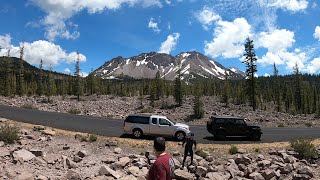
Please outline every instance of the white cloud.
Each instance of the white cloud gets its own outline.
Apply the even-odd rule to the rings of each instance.
[[[205,30],[209,30],[209,27],[215,22],[221,19],[221,17],[212,10],[214,9],[211,9],[205,6],[204,8],[196,13],[195,12],[195,16],[197,19],[202,25]]]
[[[54,44],[54,43],[43,40],[39,40],[31,43],[27,42],[24,43],[24,54],[23,59],[27,61],[27,62],[31,64],[36,65],[40,64],[41,58],[43,61],[43,65],[46,66],[55,66],[59,64],[63,61],[65,61],[68,63],[75,61],[77,58],[77,53],[75,52],[68,53],[64,50],[58,45]],[[19,57],[20,55],[20,48],[18,47],[22,45],[22,43],[19,44],[21,45],[17,46],[10,45],[10,55],[13,57]],[[6,55],[7,51],[7,49],[3,49],[0,53],[0,57],[2,55]],[[79,55],[81,61],[86,61],[86,57],[82,54]]]
[[[320,73],[320,58],[313,58],[315,59],[309,62],[306,68],[306,70],[310,73]]]
[[[290,48],[294,45],[295,41],[294,33],[288,30],[283,29],[279,30],[277,29],[270,32],[264,32],[260,33],[257,41],[258,47],[266,48],[269,51],[259,59],[258,58],[258,63],[264,66],[269,65],[274,65],[272,64],[280,65],[284,66],[288,72],[292,72],[293,67],[297,64],[300,70],[304,72],[311,73],[316,73],[320,68],[320,59],[316,58],[312,61],[310,61],[310,57],[312,57],[312,51],[309,52],[304,49],[296,48],[290,52]]]
[[[313,36],[314,36],[314,38],[318,39],[320,42],[320,26],[318,26],[315,28],[315,32]]]
[[[283,9],[288,11],[295,12],[304,11],[308,6],[308,1],[306,0],[268,0],[269,4],[267,4],[271,7],[274,7]]]
[[[64,73],[69,74],[71,73],[71,70],[69,68],[65,68],[64,71]]]
[[[159,53],[163,53],[170,54],[171,51],[174,50],[177,44],[177,42],[180,36],[180,33],[174,33],[170,35],[169,35],[166,40],[167,41],[164,41],[161,45],[160,50],[159,48]]]
[[[150,18],[148,25],[148,27],[154,31],[154,32],[159,33],[161,31],[158,27],[158,23],[154,21],[156,20],[154,18]]]
[[[170,30],[171,30],[171,24],[172,23],[168,22],[167,29]]]
[[[87,10],[89,14],[99,13],[105,10],[116,10],[120,8],[124,5],[132,6],[137,5],[141,5],[142,7],[146,7],[155,6],[162,7],[162,4],[160,0],[104,0],[106,1],[100,0],[47,0],[29,0],[34,4],[40,8],[48,14],[40,21],[45,27],[46,30],[45,37],[51,41],[54,41],[56,37],[68,39],[75,39],[79,37],[80,33],[78,32],[76,27],[71,27],[65,22],[73,16],[83,10]]]
[[[302,69],[306,68],[305,67],[306,62],[307,64],[308,58],[305,52],[289,52],[286,50],[272,53],[274,52],[268,52],[260,59],[258,59],[258,63],[259,63],[265,66],[268,65],[273,65],[274,63],[277,65],[282,65],[286,66],[286,69],[291,71],[292,69],[295,66],[296,62],[301,69]]]
[[[205,42],[205,48],[204,50],[206,55],[209,55],[213,57],[223,56],[225,58],[237,58],[241,57],[244,51],[244,47],[243,43],[244,43],[246,38],[251,36],[251,28],[250,24],[248,24],[247,20],[243,18],[238,18],[231,22],[219,20],[217,23],[217,27],[214,31],[214,37],[212,41],[210,42]]]
[[[265,72],[264,77],[270,77],[270,76],[267,72],[266,74]]]
[[[80,76],[83,77],[87,77],[89,74],[90,73],[84,72],[80,72]]]
[[[257,48],[261,46],[266,48],[270,51],[268,52],[276,53],[274,52],[284,51],[290,47],[292,47],[292,46],[295,41],[294,36],[294,32],[288,31],[290,30],[283,29],[279,30],[277,29],[270,32],[261,32],[259,35],[258,41],[257,44]]]
[[[10,47],[11,41],[11,36],[8,34],[7,34],[3,36],[1,34],[0,37],[0,48],[6,48]]]
[[[82,62],[86,61],[86,57],[82,54],[80,52],[79,56],[77,52],[72,52],[66,56],[65,59],[67,62],[68,63],[70,63],[75,62],[79,57],[79,61]]]

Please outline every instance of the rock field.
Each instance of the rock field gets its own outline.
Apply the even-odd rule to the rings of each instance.
[[[31,180],[62,180],[66,179],[71,180],[78,180],[82,179],[93,180],[111,180],[115,179],[126,180],[142,180],[146,179],[149,167],[146,158],[141,154],[147,150],[152,151],[151,141],[147,145],[139,147],[135,146],[129,146],[128,143],[121,143],[121,140],[109,139],[105,137],[98,137],[97,142],[84,142],[80,140],[83,135],[74,133],[61,133],[47,127],[36,126],[27,128],[26,127],[20,128],[20,138],[14,145],[6,145],[0,141],[0,179]],[[176,179],[187,180],[199,179],[204,180],[244,180],[248,179],[259,180],[306,180],[311,179],[316,180],[320,180],[320,163],[319,159],[312,162],[304,160],[298,159],[296,153],[289,149],[278,149],[274,148],[262,149],[257,152],[249,152],[239,149],[238,153],[231,155],[225,152],[225,156],[220,156],[208,150],[203,149],[202,157],[195,155],[194,160],[194,165],[188,168],[180,169],[182,160],[182,147],[168,150],[173,155],[176,168],[175,173]],[[12,122],[1,118],[0,126]],[[140,140],[131,140],[136,141],[138,145]],[[319,152],[320,154],[320,147],[317,147]],[[178,142],[172,142],[178,144]]]

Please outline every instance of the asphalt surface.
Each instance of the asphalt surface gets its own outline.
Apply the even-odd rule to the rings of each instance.
[[[75,115],[63,113],[39,111],[37,110],[6,106],[0,105],[0,117],[22,122],[40,125],[48,126],[61,129],[95,134],[113,137],[132,138],[129,136],[125,136],[122,129],[123,125],[123,120],[114,119],[98,117]],[[212,135],[208,133],[205,126],[197,125],[190,125],[190,130],[195,133],[195,137],[198,143],[215,144],[223,144],[246,143],[260,143],[275,142],[288,141],[293,139],[306,138],[320,138],[320,128],[262,128],[263,135],[262,136],[261,141],[257,142],[252,141],[248,141],[244,139],[229,139],[226,141],[214,141]],[[150,137],[144,137],[147,139],[153,139]]]

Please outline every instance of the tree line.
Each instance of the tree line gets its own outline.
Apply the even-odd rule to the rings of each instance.
[[[161,106],[168,109],[170,105],[165,101],[166,97],[173,96],[176,102],[175,106],[182,106],[187,96],[194,96],[194,113],[196,118],[200,118],[204,116],[202,96],[218,96],[227,107],[230,103],[239,105],[244,104],[252,105],[252,110],[260,109],[262,110],[266,109],[268,105],[272,105],[275,111],[296,114],[316,114],[320,116],[320,75],[302,74],[298,66],[293,67],[292,74],[283,76],[279,76],[279,71],[274,64],[274,74],[270,77],[256,77],[254,76],[258,69],[255,63],[257,59],[254,50],[253,40],[247,39],[245,43],[245,52],[246,78],[240,79],[231,79],[226,72],[225,80],[197,78],[197,80],[183,81],[180,69],[177,73],[175,81],[166,80],[160,77],[160,73],[157,73],[154,79],[134,79],[127,77],[123,77],[119,80],[113,79],[102,79],[95,76],[93,72],[84,78],[80,76],[80,63],[79,58],[75,60],[75,67],[73,75],[67,75],[54,72],[50,66],[46,71],[43,67],[43,60],[38,68],[31,66],[23,60],[23,44],[20,48],[20,58],[10,57],[10,54],[0,58],[0,95],[3,96],[46,96],[49,102],[51,96],[56,96],[75,95],[79,101],[83,95],[89,95],[96,94],[100,95],[129,96],[137,96],[142,101],[148,99],[151,106],[155,106],[155,102],[162,102]]]

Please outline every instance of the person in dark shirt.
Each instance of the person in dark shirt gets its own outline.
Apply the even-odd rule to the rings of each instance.
[[[165,143],[165,139],[162,137],[157,137],[154,141],[154,148],[156,157],[156,161],[154,163],[151,167],[148,174],[148,180],[172,180],[174,177],[174,171],[175,165],[173,160],[171,156],[166,152],[165,151],[166,147]],[[148,156],[148,154],[145,155]]]
[[[182,145],[183,147],[185,143],[185,146],[184,157],[182,165],[182,170],[184,167],[184,165],[187,157],[189,154],[191,158],[191,162],[190,165],[194,164],[193,163],[193,144],[195,147],[195,151],[196,149],[196,140],[194,140],[194,134],[192,133],[190,133],[184,141]]]

